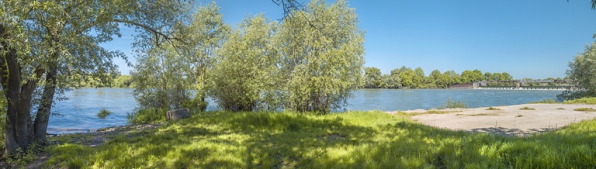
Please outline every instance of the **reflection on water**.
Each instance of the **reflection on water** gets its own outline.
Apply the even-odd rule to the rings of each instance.
[[[430,89],[403,90],[389,89],[362,89],[354,92],[354,97],[348,100],[349,105],[345,110],[375,110],[390,111],[435,108],[444,104],[449,97],[454,101],[462,101],[471,107],[481,107],[522,104],[529,102],[553,98],[562,91],[550,90],[474,90],[470,89],[454,90]],[[55,113],[59,113],[65,116],[52,116],[49,121],[48,132],[52,133],[79,132],[94,131],[95,129],[113,126],[127,125],[126,115],[133,111],[137,105],[132,94],[132,89],[102,88],[86,88],[70,91],[64,94],[71,99],[63,101],[56,101],[56,106],[51,110]],[[103,107],[112,112],[106,119],[101,119],[96,116]],[[209,110],[215,109],[216,105],[213,101],[209,99]]]

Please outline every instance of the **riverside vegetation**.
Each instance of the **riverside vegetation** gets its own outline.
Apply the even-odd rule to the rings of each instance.
[[[56,144],[46,149],[53,155],[45,165],[49,167],[82,168],[136,168],[140,167],[159,168],[396,168],[589,168],[596,165],[596,131],[596,121],[592,120],[570,125],[562,129],[528,137],[510,137],[481,133],[472,133],[440,129],[419,124],[410,120],[405,116],[374,112],[349,112],[324,115],[302,114],[290,112],[214,112],[193,114],[191,118],[185,119],[175,122],[165,122],[157,129],[135,130],[115,136],[97,147],[91,147],[84,144],[92,139],[84,134],[69,135],[51,138]]]
[[[213,3],[197,8],[189,1],[91,1],[87,2],[69,1],[62,3],[31,1],[7,0],[0,2],[0,79],[3,96],[1,100],[4,139],[2,160],[8,162],[6,166],[29,164],[41,150],[51,156],[43,166],[65,168],[338,168],[388,168],[392,167],[413,168],[560,168],[567,167],[584,168],[595,166],[595,120],[570,125],[560,130],[523,138],[443,130],[419,124],[402,115],[391,115],[381,112],[358,112],[330,113],[343,107],[355,88],[363,86],[364,42],[364,31],[359,30],[356,12],[343,0],[330,4],[323,0],[313,0],[302,8],[292,8],[281,22],[272,21],[262,15],[248,16],[235,27],[224,23],[218,7]],[[53,101],[61,99],[60,94],[66,90],[84,86],[96,87],[109,86],[132,86],[139,108],[127,118],[133,124],[149,124],[157,128],[123,130],[97,138],[91,134],[77,134],[46,138],[46,131]],[[113,58],[128,59],[122,52],[105,49],[98,45],[112,40],[113,35],[120,35],[119,24],[138,28],[133,47],[137,61],[130,76],[120,79]],[[193,113],[192,117],[174,122],[164,122],[166,110],[188,107]],[[425,73],[407,68],[401,78],[399,73],[392,80],[406,86],[420,87],[421,80],[408,81],[405,75]],[[207,97],[213,97],[222,110],[215,112],[205,112]],[[453,101],[445,107],[458,107],[463,105]],[[277,3],[295,4],[295,1],[273,0]],[[582,96],[593,94],[592,89],[587,87]],[[458,74],[449,70],[449,76]],[[474,70],[469,75],[478,75]]]

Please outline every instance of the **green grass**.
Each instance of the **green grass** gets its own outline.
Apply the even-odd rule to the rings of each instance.
[[[49,148],[51,157],[44,167],[65,168],[590,168],[596,165],[596,120],[587,121],[567,126],[560,130],[528,137],[509,137],[480,133],[473,133],[445,130],[419,124],[399,115],[394,116],[381,112],[352,112],[323,115],[288,113],[244,113],[219,112],[215,113],[198,113],[189,118],[173,122],[165,122],[158,129],[137,130],[119,135],[103,144],[94,148],[72,142],[71,136],[62,136],[50,138],[56,144]]]
[[[557,110],[566,110],[563,108],[557,108]]]
[[[490,107],[485,110],[501,110],[498,108]]]
[[[546,99],[534,102],[528,102],[528,104],[550,104],[559,103],[554,100],[555,99],[550,98],[548,99]]]
[[[455,108],[468,108],[470,107],[464,104],[466,103],[458,101],[452,101],[449,97],[448,99],[444,105],[445,106],[439,106],[437,109]]]
[[[111,114],[112,112],[105,109],[101,109],[99,113],[97,114],[98,118],[103,119],[107,118],[105,117]]]
[[[535,110],[535,108],[523,107],[523,108],[518,109],[520,110]]]
[[[592,112],[596,112],[596,109],[590,108],[578,108],[573,110],[577,111]]]
[[[568,100],[563,102],[563,104],[596,104],[596,97],[584,97],[584,98],[572,100]]]

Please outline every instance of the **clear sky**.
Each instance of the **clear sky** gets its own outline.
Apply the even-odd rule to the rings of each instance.
[[[355,8],[360,22],[360,28],[366,31],[365,54],[366,66],[379,68],[385,74],[396,68],[403,66],[414,68],[421,67],[427,75],[436,68],[441,71],[454,70],[459,73],[465,70],[479,69],[483,72],[508,72],[516,79],[527,78],[541,79],[549,77],[564,77],[570,61],[580,52],[584,51],[585,45],[594,42],[593,36],[596,32],[596,11],[591,9],[591,2],[586,0],[523,0],[428,0],[424,1],[416,0],[350,0],[350,7]],[[272,20],[281,19],[283,11],[270,0],[216,0],[225,21],[235,26],[245,16],[263,13]],[[132,29],[122,29],[123,37],[103,45],[108,48],[122,51],[132,57],[130,46]],[[117,61],[123,74],[127,74],[132,68],[126,67],[122,61]],[[207,0],[197,0],[198,5],[212,2]],[[134,62],[134,57],[128,59]]]

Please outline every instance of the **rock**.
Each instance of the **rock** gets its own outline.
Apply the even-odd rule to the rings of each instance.
[[[188,109],[187,108],[183,108],[181,109],[173,110],[166,112],[167,120],[176,120],[190,117],[190,114]]]

